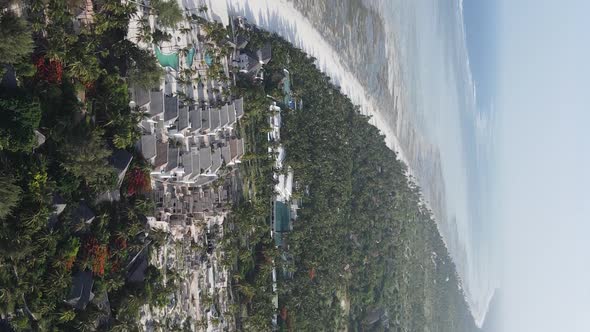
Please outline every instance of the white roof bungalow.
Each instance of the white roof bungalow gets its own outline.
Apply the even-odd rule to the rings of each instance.
[[[268,133],[268,137],[269,141],[280,141],[280,130],[282,121],[281,116],[281,111],[280,106],[279,108],[274,101],[269,108],[270,113],[271,111],[271,115],[269,118],[269,124],[271,128],[271,132]]]

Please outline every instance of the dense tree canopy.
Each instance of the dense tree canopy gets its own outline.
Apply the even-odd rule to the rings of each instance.
[[[60,148],[60,153],[63,159],[62,166],[69,174],[75,178],[79,179],[87,186],[95,192],[100,192],[112,189],[116,182],[116,176],[114,168],[110,165],[108,159],[112,153],[107,147],[100,131],[96,131],[88,137],[83,136],[76,140],[66,142]]]
[[[15,184],[15,179],[9,177],[3,174],[0,178],[0,197],[2,197],[2,200],[0,200],[0,219],[4,219],[18,203],[20,196],[21,192],[21,188]]]
[[[27,22],[23,19],[17,16],[11,11],[6,11],[1,13],[0,14],[0,63],[5,63],[12,64],[21,61],[23,57],[31,53],[33,49],[33,41],[31,35],[31,29],[27,26]]]
[[[183,19],[183,14],[177,2],[172,0],[158,0],[150,2],[153,8],[154,8],[157,14],[158,22],[164,27],[168,27],[172,28]]]
[[[19,96],[14,97],[0,98],[0,150],[6,150],[15,152],[24,151],[30,151],[36,146],[36,140],[34,130],[38,128],[41,117],[41,110],[38,103]]]
[[[129,87],[125,79],[129,54],[136,52],[123,38],[129,19],[136,9],[136,5],[123,4],[116,0],[95,1],[95,25],[90,29],[74,30],[72,14],[79,8],[80,1],[49,0],[30,2],[26,9],[28,23],[6,11],[0,11],[0,63],[12,62],[18,78],[16,88],[0,90],[0,266],[0,316],[9,320],[12,327],[19,331],[39,331],[136,330],[140,305],[167,298],[171,288],[153,287],[147,292],[144,283],[130,284],[126,279],[128,262],[143,249],[149,251],[158,243],[146,229],[144,216],[152,206],[149,196],[139,191],[130,197],[123,193],[119,201],[98,203],[97,196],[107,190],[112,190],[117,182],[117,173],[108,161],[115,147],[129,148],[138,137],[137,124],[142,114],[129,108]],[[96,297],[84,310],[78,310],[65,303],[76,273],[83,271],[91,273],[94,281],[93,290]],[[155,59],[143,53],[133,59],[145,68],[158,68]],[[106,312],[96,303],[108,296],[111,310]],[[132,169],[147,167],[139,157],[134,155]],[[80,223],[80,211],[94,216],[90,223]],[[150,281],[158,280],[160,270],[149,272]],[[45,143],[36,140],[35,129],[43,133]],[[161,70],[151,78],[152,83],[160,80]],[[59,205],[64,209],[59,215],[56,209]],[[34,46],[30,35],[35,34]]]
[[[141,87],[146,89],[150,89],[159,85],[164,74],[164,70],[162,68],[157,62],[157,60],[153,54],[146,50],[140,49],[135,46],[131,50],[129,60],[130,64],[128,72],[128,77],[129,81],[132,85]]]

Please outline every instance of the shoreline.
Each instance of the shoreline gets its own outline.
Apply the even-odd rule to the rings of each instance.
[[[418,185],[416,173],[411,167],[406,154],[402,148],[396,134],[396,129],[389,126],[383,114],[378,111],[377,104],[358,80],[351,72],[347,70],[339,55],[333,48],[313,26],[311,22],[290,3],[284,0],[255,0],[246,2],[242,0],[230,0],[222,1],[208,0],[204,1],[192,0],[195,6],[203,2],[208,5],[210,18],[229,24],[228,17],[236,15],[243,16],[249,21],[265,30],[276,33],[292,44],[316,59],[316,64],[320,70],[330,77],[333,83],[340,88],[341,92],[349,97],[354,104],[359,106],[362,114],[370,116],[369,123],[377,128],[385,137],[385,142],[388,148],[397,153],[397,158],[406,165],[406,173],[408,180]],[[474,302],[469,299],[467,292],[463,291],[464,296],[470,312],[477,326],[481,327],[485,319],[489,302],[483,306],[485,310],[480,313],[481,306],[473,306]],[[399,93],[403,91],[398,79],[387,83],[395,85],[393,98],[400,101],[396,102],[398,120],[404,117],[403,100],[404,96]],[[444,234],[441,230],[439,221],[435,218],[435,224],[449,255],[452,256]],[[433,211],[432,204],[421,194],[421,201],[429,210]],[[391,57],[388,64],[398,69],[400,65],[396,57]],[[466,284],[459,273],[457,274],[462,290]],[[495,292],[492,292],[489,296],[490,300]],[[398,127],[402,121],[397,122]]]

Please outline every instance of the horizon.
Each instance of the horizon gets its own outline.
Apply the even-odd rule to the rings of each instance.
[[[571,1],[557,5],[547,1],[536,2],[533,6],[525,1],[479,2],[464,0],[465,20],[471,67],[484,106],[491,100],[497,117],[495,174],[494,178],[498,180],[493,196],[497,226],[500,233],[497,254],[502,261],[501,297],[495,305],[493,321],[486,322],[486,332],[548,331],[586,331],[590,322],[586,314],[590,308],[585,298],[590,292],[587,282],[590,277],[590,270],[584,263],[590,248],[584,236],[590,229],[584,221],[589,212],[587,186],[590,182],[587,171],[590,161],[587,153],[590,141],[585,125],[590,119],[588,114],[587,81],[590,72],[587,61],[590,52],[587,46],[580,43],[583,31],[588,31],[589,25],[583,14],[590,8],[587,2]]]

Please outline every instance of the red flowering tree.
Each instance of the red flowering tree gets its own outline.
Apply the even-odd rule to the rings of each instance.
[[[86,242],[84,247],[85,251],[86,258],[90,265],[94,275],[103,276],[105,272],[106,261],[108,257],[108,249],[106,245],[100,244],[94,237],[90,237]]]
[[[57,60],[53,59],[47,59],[42,56],[36,61],[37,74],[37,79],[48,82],[48,83],[59,84],[62,82],[63,70],[63,66],[61,62]]]
[[[127,240],[122,236],[117,236],[114,241],[114,244],[117,249],[120,250],[127,248]]]
[[[113,259],[111,268],[112,272],[117,272],[120,270],[122,263],[121,265],[121,260],[124,255],[123,253],[127,247],[127,240],[122,236],[120,235],[116,237],[111,245],[111,250],[114,254],[112,259]]]
[[[70,271],[76,261],[77,256],[80,248],[80,240],[76,237],[71,237],[68,241],[64,247],[62,257],[58,264],[61,265],[62,263],[66,271]]]
[[[134,167],[127,175],[127,195],[131,196],[151,191],[151,183],[150,174],[145,170],[138,167]]]
[[[65,269],[68,271],[70,271],[72,268],[74,264],[76,257],[74,256],[72,257],[67,257],[64,262]]]

